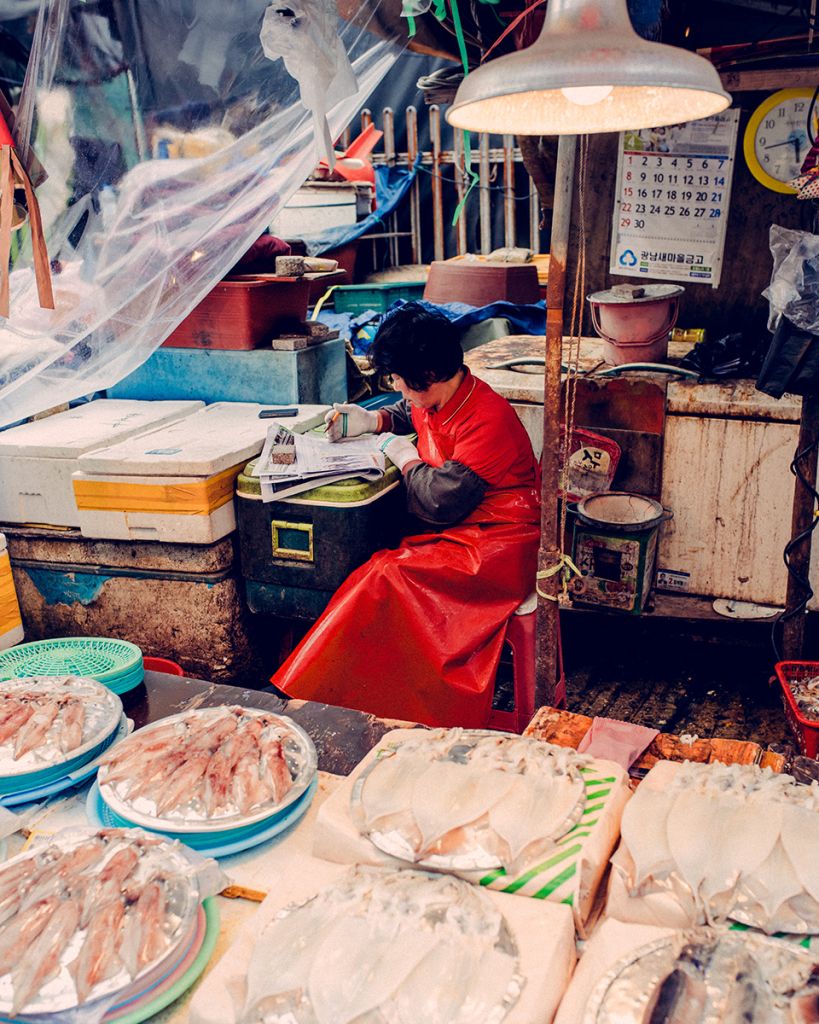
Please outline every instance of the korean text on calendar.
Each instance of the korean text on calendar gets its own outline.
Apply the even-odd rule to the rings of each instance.
[[[610,265],[610,273],[627,276],[685,281],[718,285],[721,271],[736,147],[739,110],[729,110],[702,120],[660,128],[620,133]]]

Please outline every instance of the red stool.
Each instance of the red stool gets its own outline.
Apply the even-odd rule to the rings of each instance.
[[[536,596],[532,595],[508,620],[504,641],[510,647],[512,655],[514,707],[512,711],[491,709],[486,728],[521,734],[535,713],[535,663],[536,637],[535,616]],[[559,645],[558,656],[559,676],[555,693],[555,707],[564,707],[566,700],[565,676],[563,670],[562,649]]]
[[[159,657],[143,656],[143,666],[146,671],[153,671],[178,676],[186,676],[183,668],[177,663],[168,659]]]

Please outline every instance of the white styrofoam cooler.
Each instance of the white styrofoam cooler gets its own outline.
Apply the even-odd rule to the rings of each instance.
[[[8,553],[5,535],[0,532],[0,651],[21,642],[24,638],[24,631]]]
[[[260,453],[269,427],[277,421],[258,417],[264,407],[255,403],[215,403],[183,420],[80,457],[73,481],[81,531],[88,538],[124,540],[144,540],[200,544],[213,543],[236,529],[233,497],[236,477],[248,460]],[[290,429],[300,433],[322,423],[327,405],[303,405],[296,417],[280,420]]]
[[[78,468],[78,458],[83,454],[149,430],[161,424],[178,420],[202,408],[204,403],[196,401],[149,401],[114,399],[99,399],[66,411],[0,432],[0,522],[78,527],[79,522],[72,484],[72,475]]]

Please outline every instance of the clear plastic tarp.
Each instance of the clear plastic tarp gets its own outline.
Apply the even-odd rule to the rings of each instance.
[[[17,142],[24,159],[29,144],[49,175],[38,191],[53,274],[55,311],[38,306],[27,227],[16,234],[12,256],[10,318],[0,322],[0,426],[112,385],[144,361],[263,231],[394,63],[406,41],[399,18],[388,18],[380,0],[347,3],[340,17],[335,0],[228,0],[42,0],[27,75],[17,111]],[[23,3],[0,1],[0,18],[19,16]]]

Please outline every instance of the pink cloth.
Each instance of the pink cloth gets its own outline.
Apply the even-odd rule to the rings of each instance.
[[[592,725],[579,744],[577,750],[599,758],[613,761],[627,770],[649,745],[658,734],[658,730],[604,717],[595,717]]]

